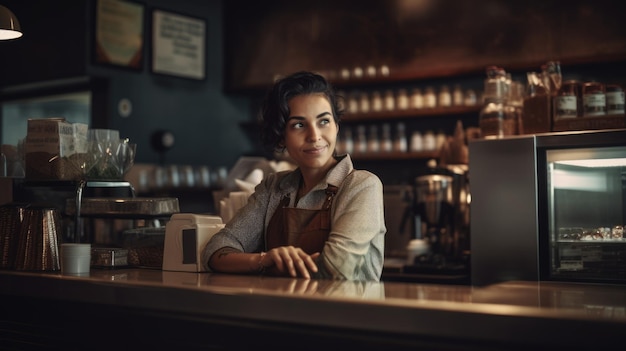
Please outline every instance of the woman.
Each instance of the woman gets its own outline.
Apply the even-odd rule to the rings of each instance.
[[[253,273],[266,272],[273,275],[309,278],[323,278],[343,280],[380,280],[384,256],[384,237],[386,230],[384,220],[382,183],[377,176],[367,171],[354,169],[349,155],[336,156],[335,151],[341,114],[337,97],[330,84],[320,75],[308,72],[298,72],[277,81],[266,98],[261,113],[261,136],[264,144],[275,151],[286,152],[298,167],[292,171],[285,171],[267,175],[257,187],[245,206],[239,210],[223,229],[212,237],[203,251],[203,261],[209,271],[235,273]]]

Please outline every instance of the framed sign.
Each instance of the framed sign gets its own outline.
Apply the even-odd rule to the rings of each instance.
[[[152,13],[152,73],[162,74],[197,80],[205,80],[206,62],[205,58],[206,50],[206,23],[203,19],[175,13],[158,9],[154,9]]]
[[[141,70],[143,67],[145,5],[137,2],[122,0],[97,0],[97,4],[95,12],[95,41],[94,60],[96,64],[112,65],[137,70]]]

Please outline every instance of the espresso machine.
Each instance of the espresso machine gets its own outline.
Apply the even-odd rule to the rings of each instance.
[[[409,216],[405,216],[406,221],[411,220],[414,230],[414,238],[412,242],[419,241],[424,243],[428,249],[415,256],[409,255],[405,271],[436,273],[462,273],[469,272],[469,251],[470,247],[469,238],[469,211],[470,201],[468,171],[467,165],[448,165],[444,167],[429,167],[426,171],[414,178],[413,186],[414,192]]]

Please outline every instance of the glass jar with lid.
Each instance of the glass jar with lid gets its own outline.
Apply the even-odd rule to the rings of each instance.
[[[621,86],[612,84],[606,86],[606,100],[607,114],[625,114],[625,95],[624,91]]]
[[[483,106],[479,114],[479,127],[481,131],[481,137],[488,139],[497,138],[518,134],[518,122],[513,113],[505,108],[510,85],[506,78],[506,73],[502,68],[495,66],[489,66],[487,69],[487,77],[484,82],[484,87]]]
[[[605,87],[603,83],[597,82],[586,82],[583,86],[582,92],[583,98],[583,116],[601,116],[606,114],[606,102]]]
[[[554,109],[553,115],[555,120],[569,118],[577,118],[580,114],[580,82],[576,80],[569,80],[564,82],[563,82],[553,101]]]

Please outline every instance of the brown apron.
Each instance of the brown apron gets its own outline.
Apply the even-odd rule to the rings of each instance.
[[[269,250],[276,247],[290,245],[300,248],[308,254],[312,254],[316,252],[321,252],[328,238],[330,231],[330,210],[334,196],[339,188],[329,185],[326,191],[326,199],[321,209],[316,210],[293,208],[288,207],[290,198],[286,197],[282,200],[269,222],[266,232],[266,249]]]

